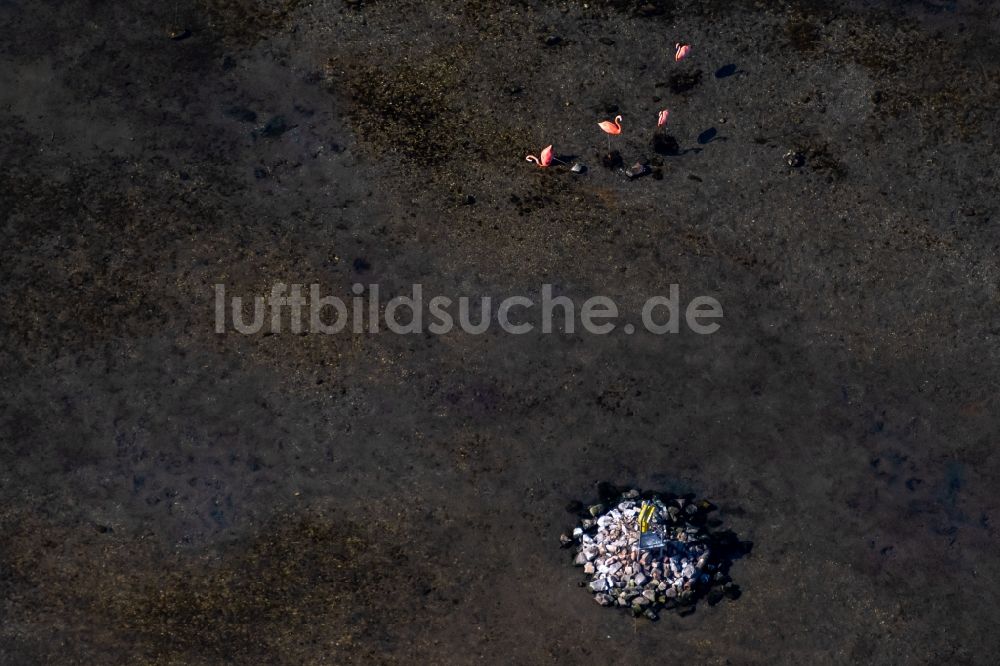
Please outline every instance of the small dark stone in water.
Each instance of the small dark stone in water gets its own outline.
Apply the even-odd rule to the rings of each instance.
[[[353,264],[353,268],[356,272],[361,273],[366,272],[371,269],[371,264],[364,258],[359,257],[354,259]]]
[[[653,150],[657,153],[662,155],[677,156],[680,152],[679,145],[675,137],[671,135],[667,135],[655,133],[651,143]]]
[[[464,197],[464,199],[463,203],[466,205],[474,205],[476,202],[476,197],[470,194]]]
[[[713,606],[719,603],[725,596],[722,590],[721,590],[716,587],[711,589],[707,594],[707,602],[709,606]]]
[[[619,168],[623,166],[623,160],[619,151],[615,150],[601,156],[601,161],[604,167],[611,169]]]
[[[649,174],[649,168],[644,164],[640,163],[636,163],[630,168],[626,171],[626,175],[631,179],[635,179],[643,176]]]
[[[290,128],[285,118],[279,115],[272,118],[267,122],[261,131],[261,135],[265,137],[272,138],[277,137],[284,133]]]
[[[611,46],[615,44],[615,40],[612,39],[608,37],[601,37],[598,41],[602,44],[609,46]]]
[[[181,41],[186,39],[192,36],[191,30],[186,29],[177,29],[169,31],[169,38],[174,41]]]
[[[688,174],[688,179],[698,182],[703,182],[703,179],[693,174]]]
[[[263,179],[268,176],[268,172],[266,168],[260,167],[256,167],[254,170],[254,175],[256,179]]]
[[[562,41],[561,37],[557,35],[549,35],[545,40],[545,45],[550,47],[559,45]]]
[[[784,158],[786,162],[790,167],[797,168],[804,166],[806,159],[804,153],[799,150],[792,150],[785,154]]]
[[[656,180],[662,180],[664,177],[663,169],[659,167],[655,167],[652,172],[652,177]]]

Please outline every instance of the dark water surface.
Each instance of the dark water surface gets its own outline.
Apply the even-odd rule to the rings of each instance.
[[[120,3],[0,1],[0,514],[0,663],[609,663],[690,659],[692,663],[994,663],[998,624],[997,293],[997,102],[1000,89],[998,9],[989,3],[457,2],[199,0]],[[578,303],[597,293],[613,297],[634,322],[644,299],[679,283],[683,301],[705,293],[723,303],[722,329],[713,335],[573,334],[326,335],[214,333],[214,284],[238,296],[266,295],[275,283],[316,283],[347,298],[353,282],[376,283],[391,297],[420,282],[426,295],[536,295],[544,282]],[[566,504],[593,497],[598,480],[696,494],[719,504],[718,519],[755,546],[732,570],[743,597],[652,624],[601,608],[588,598],[557,537],[575,521]],[[621,114],[625,131],[613,140],[627,166],[648,159],[652,176],[630,180],[600,165],[607,141],[595,122]],[[583,176],[523,161],[549,144],[590,167]],[[669,141],[651,144],[657,111],[670,107]],[[675,64],[673,45],[691,42],[691,58]]]

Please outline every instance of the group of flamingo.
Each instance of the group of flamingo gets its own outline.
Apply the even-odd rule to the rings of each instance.
[[[526,155],[526,161],[535,163],[540,168],[548,167],[554,161],[564,163],[553,155],[553,145],[549,145],[542,149],[539,155]],[[610,152],[610,137],[622,133],[621,115],[617,115],[613,121],[603,120],[597,124],[607,135],[609,154]],[[691,45],[677,43],[675,47],[675,61],[679,62],[689,56],[691,49]],[[659,112],[657,122],[657,128],[663,127],[667,122],[669,115],[669,109],[664,109]]]

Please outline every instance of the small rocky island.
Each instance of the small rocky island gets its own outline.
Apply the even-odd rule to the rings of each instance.
[[[706,500],[696,501],[692,495],[684,496],[642,492],[632,489],[621,492],[608,484],[600,484],[599,489],[605,500],[582,511],[583,518],[571,535],[563,534],[562,545],[573,550],[575,564],[582,567],[589,580],[583,584],[601,606],[630,609],[633,615],[655,620],[663,610],[676,610],[682,615],[693,613],[697,601],[704,597],[711,606],[726,598],[735,599],[740,596],[740,587],[728,576],[731,562],[750,551],[751,543],[739,541],[731,531],[712,531],[722,523],[708,516],[716,507]],[[583,504],[574,503],[573,510],[583,510]]]

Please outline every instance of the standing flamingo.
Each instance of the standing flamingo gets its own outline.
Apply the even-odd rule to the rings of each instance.
[[[549,166],[553,160],[553,145],[546,146],[548,147],[543,148],[538,157],[530,154],[526,156],[526,161],[533,162],[537,164],[541,169]]]
[[[621,124],[622,116],[619,115],[615,117],[614,122],[608,121],[603,121],[598,124],[601,129],[608,134],[608,152],[611,153],[610,142],[610,135],[619,135],[622,130]]]
[[[691,47],[690,44],[685,44],[677,43],[675,46],[676,50],[675,55],[675,61],[679,62],[689,56],[691,51]]]
[[[664,109],[659,112],[657,124],[658,128],[666,125],[669,115],[669,109]]]

